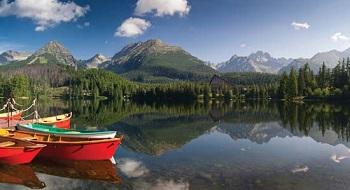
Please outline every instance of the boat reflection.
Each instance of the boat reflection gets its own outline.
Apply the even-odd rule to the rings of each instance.
[[[28,165],[0,165],[0,183],[4,183],[20,185],[26,186],[26,187],[34,189],[42,189],[46,187],[45,183],[40,181],[35,174],[32,168]]]
[[[63,160],[59,160],[45,159],[42,158],[34,160],[31,165],[35,172],[40,173],[56,176],[70,178],[78,179],[91,180],[102,181],[117,184],[121,183],[121,178],[117,175],[117,171],[115,166],[112,162],[107,160],[97,161],[83,161]]]

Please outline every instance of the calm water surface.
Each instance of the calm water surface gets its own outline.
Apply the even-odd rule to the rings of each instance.
[[[268,102],[225,103],[219,104],[167,105],[162,104],[138,105],[131,103],[87,101],[71,102],[49,101],[40,103],[38,109],[42,116],[63,113],[72,110],[74,127],[80,129],[115,130],[126,136],[122,146],[115,155],[116,165],[106,161],[83,162],[36,160],[32,165],[18,166],[0,166],[0,189],[28,189],[32,188],[53,189],[126,189],[165,190],[240,189],[312,189],[350,189],[350,183],[350,116],[350,105],[344,104],[311,103],[297,104],[287,104]]]

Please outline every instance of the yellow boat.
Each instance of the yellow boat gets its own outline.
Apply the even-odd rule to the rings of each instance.
[[[69,129],[70,127],[70,120],[72,116],[72,112],[65,114],[54,116],[43,118],[37,119],[39,120],[34,120],[33,123],[36,123],[44,125],[54,125],[58,128],[62,128]]]

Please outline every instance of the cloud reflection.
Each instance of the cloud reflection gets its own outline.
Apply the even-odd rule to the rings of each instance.
[[[149,171],[142,163],[142,162],[127,158],[124,158],[119,160],[119,164],[117,165],[118,167],[121,171],[123,173],[128,177],[133,178],[142,176],[148,173]]]
[[[349,156],[338,156],[335,154],[334,153],[331,157],[331,161],[332,160],[337,163],[340,163],[342,160],[350,158]]]
[[[158,179],[153,183],[149,183],[145,181],[139,181],[136,183],[135,183],[133,188],[135,189],[142,190],[189,190],[189,184],[188,182],[169,180],[164,180]]]
[[[304,173],[308,172],[309,168],[308,166],[298,166],[291,171],[293,173],[297,173],[304,172]]]

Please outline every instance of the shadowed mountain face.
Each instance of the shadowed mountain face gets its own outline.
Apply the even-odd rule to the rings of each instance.
[[[111,61],[103,64],[101,68],[114,71],[131,80],[151,82],[163,82],[177,80],[189,80],[193,81],[208,80],[216,71],[197,58],[193,56],[181,48],[179,47],[169,45],[159,40],[148,40],[150,41],[136,43],[128,45],[119,52],[113,56]]]

